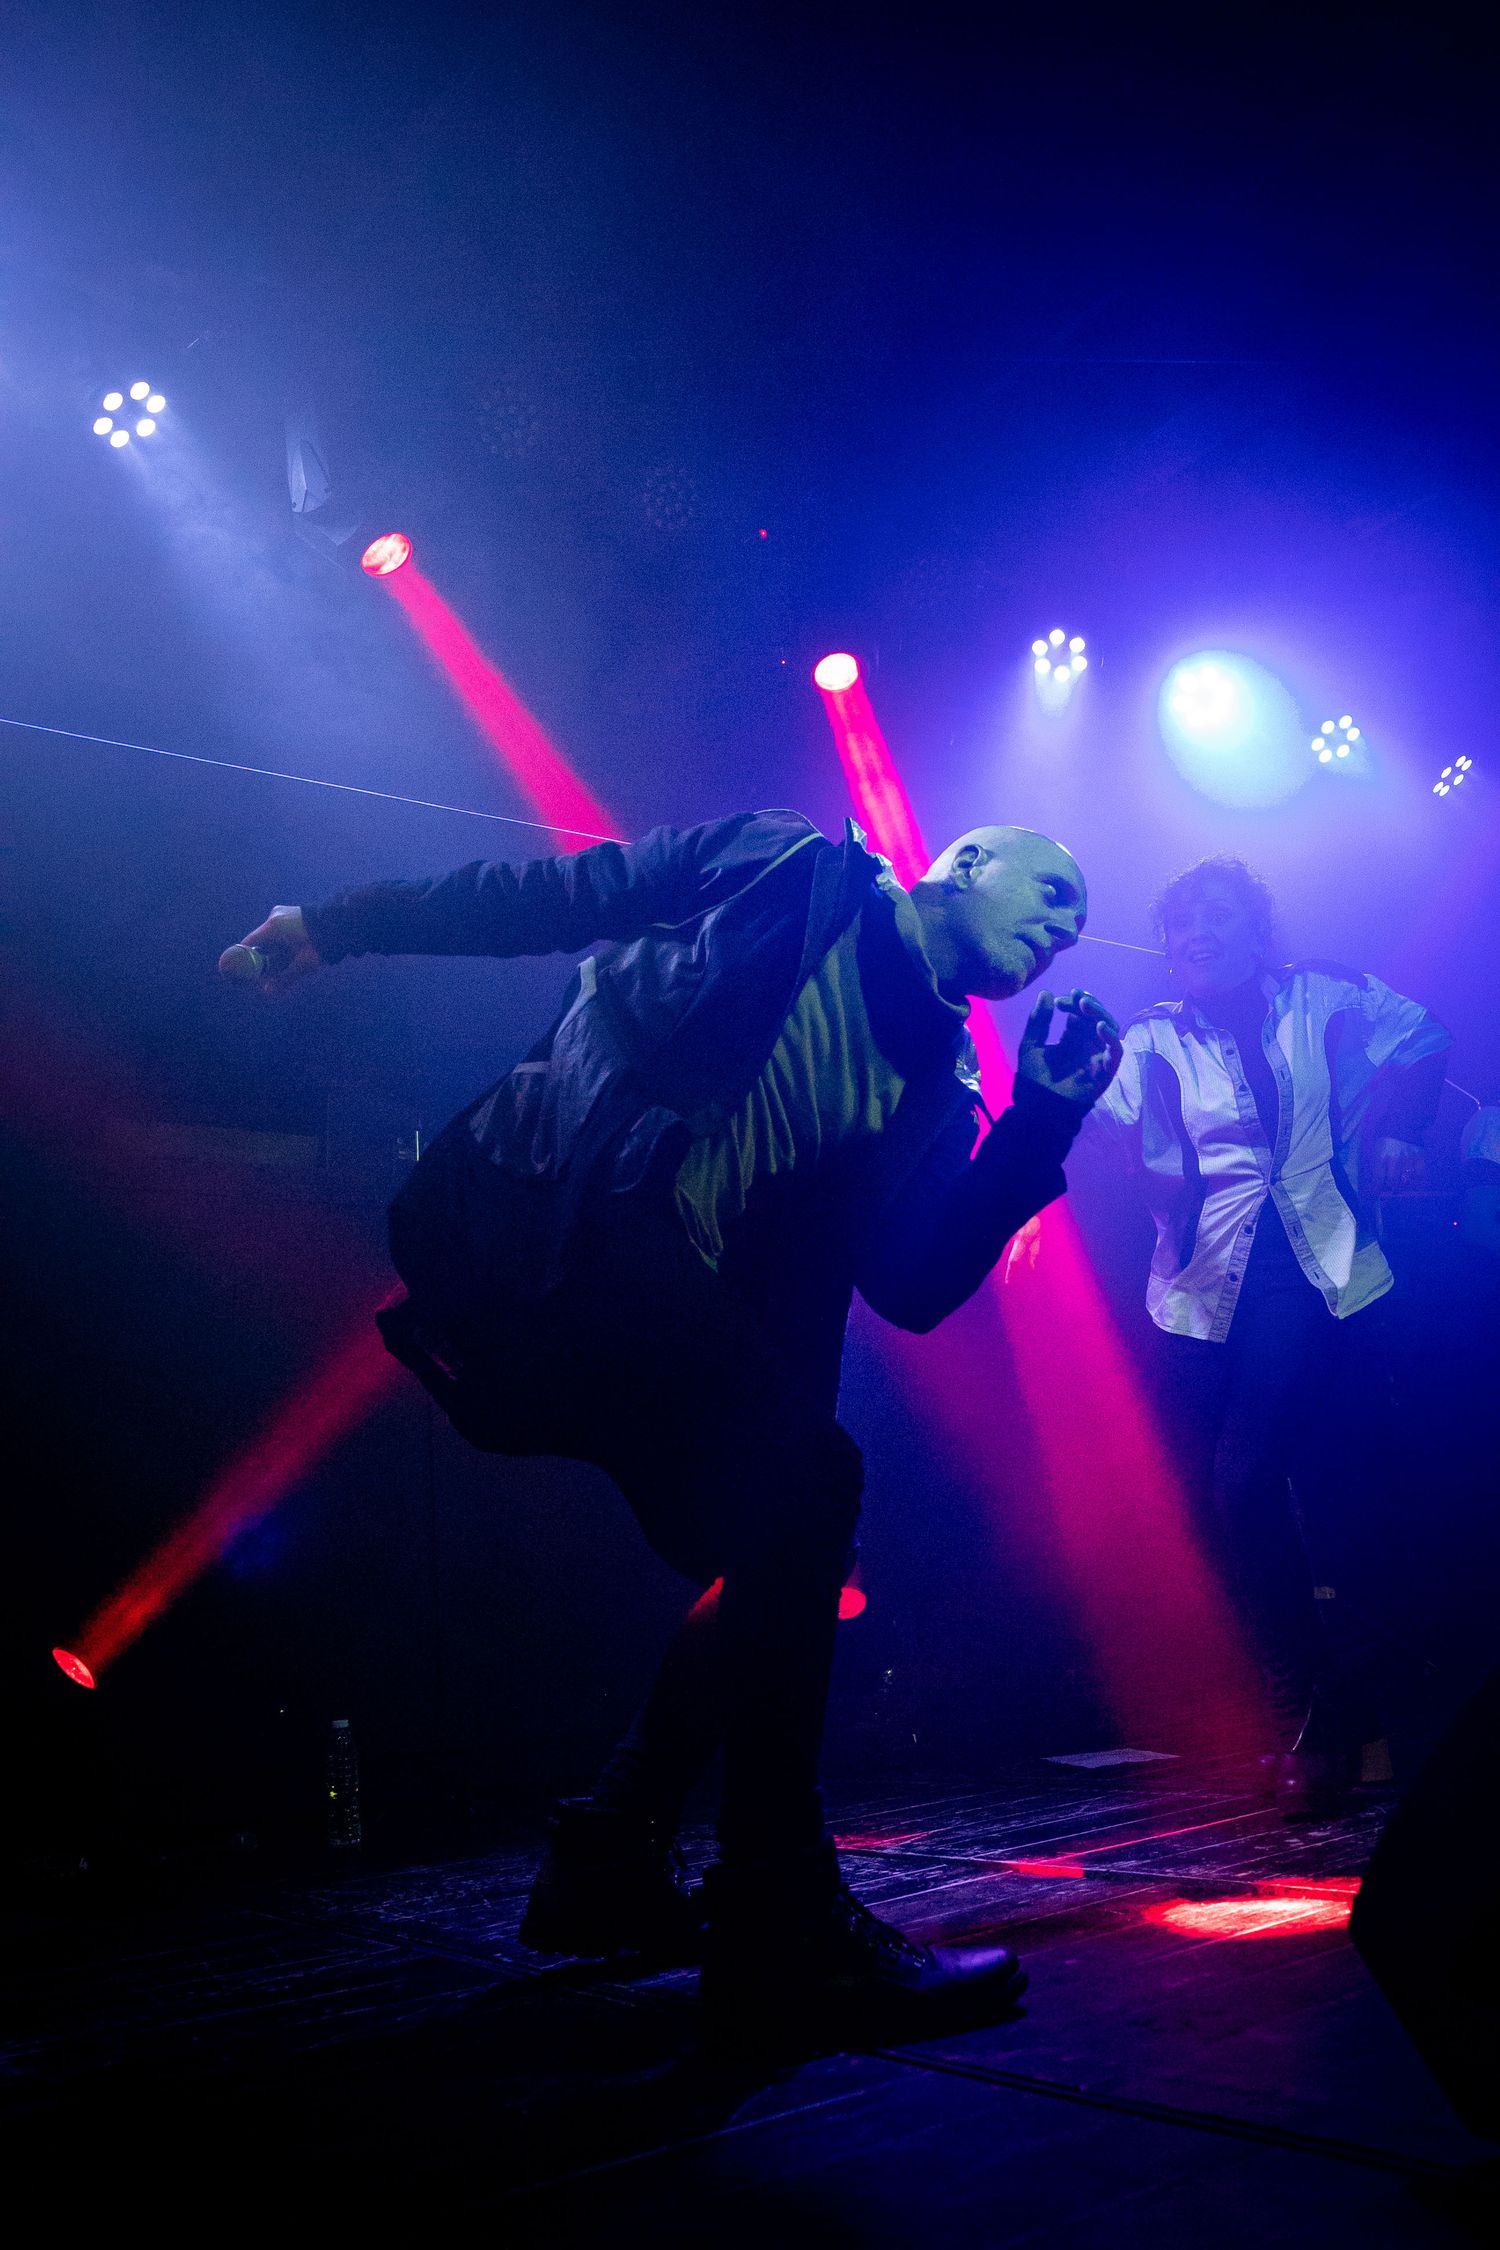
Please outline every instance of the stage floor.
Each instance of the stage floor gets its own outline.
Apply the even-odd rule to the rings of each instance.
[[[12,2207],[22,2162],[66,2226],[87,2212],[131,2225],[361,2224],[402,2238],[456,2217],[504,2244],[625,2239],[661,2244],[1039,2246],[1435,2245],[1475,2240],[1496,2152],[1462,2130],[1353,1952],[1341,1920],[1383,1815],[1376,1799],[1325,1825],[1284,1826],[1244,1778],[1164,1762],[1086,1771],[1041,1762],[1000,1789],[941,1782],[832,1798],[854,1886],[904,1927],[934,1940],[1003,1932],[1023,1951],[1032,1978],[1024,2015],[1001,2027],[915,2046],[824,2056],[758,2082],[713,2069],[696,2053],[693,1975],[624,1982],[597,1966],[537,1962],[515,1940],[532,1857],[526,1849],[306,1878],[179,1884],[177,1896],[87,1897],[24,1915],[3,1989]]]

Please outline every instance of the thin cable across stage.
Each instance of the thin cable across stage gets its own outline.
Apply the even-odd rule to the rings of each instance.
[[[418,799],[405,794],[278,769],[269,769],[197,753],[189,753],[0,715],[0,726],[92,745],[125,749],[137,753],[257,778],[270,779],[360,796],[419,809],[432,810],[547,834],[575,837],[584,842],[624,842],[620,838],[439,801]],[[1084,932],[1081,941],[1155,955],[1158,949]]]

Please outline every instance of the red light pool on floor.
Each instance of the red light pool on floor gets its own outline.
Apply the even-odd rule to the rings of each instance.
[[[1341,1890],[1323,1895],[1298,1892],[1216,1901],[1172,1901],[1146,1909],[1145,1920],[1183,1935],[1212,1938],[1245,1939],[1339,1929],[1348,1925],[1354,1896]]]

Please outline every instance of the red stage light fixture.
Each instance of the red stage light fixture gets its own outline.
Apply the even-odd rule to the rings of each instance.
[[[361,557],[361,567],[369,575],[379,577],[388,576],[408,562],[412,552],[412,544],[409,538],[399,533],[389,533],[378,537],[367,546]]]
[[[54,1660],[67,1677],[82,1687],[94,1690],[96,1682],[93,1672],[81,1658],[60,1647],[56,1647],[51,1652]]]
[[[857,1586],[850,1584],[843,1587],[839,1596],[838,1615],[840,1621],[849,1621],[861,1615],[867,1606],[867,1596],[863,1590]]]
[[[843,693],[852,688],[860,678],[860,667],[856,658],[847,652],[836,652],[824,656],[814,668],[813,676],[814,684],[825,693]]]

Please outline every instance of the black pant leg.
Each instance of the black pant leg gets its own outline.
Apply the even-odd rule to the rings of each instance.
[[[754,1299],[710,1271],[689,1244],[672,1211],[624,1198],[593,1213],[570,1281],[530,1315],[495,1380],[526,1388],[531,1425],[548,1433],[547,1448],[598,1464],[615,1480],[656,1551],[698,1586],[722,1577],[721,1598],[675,1646],[603,1786],[615,1798],[635,1780],[667,1818],[723,1734],[725,1753],[723,1828],[727,1850],[740,1857],[797,1848],[822,1834],[817,1772],[841,1586],[853,1556],[862,1480],[861,1457],[809,1372],[810,1357],[787,1348],[779,1330],[795,1333],[794,1308]]]
[[[1234,1599],[1264,1668],[1274,1721],[1284,1738],[1294,1739],[1312,1703],[1323,1655],[1312,1575],[1290,1484],[1290,1471],[1334,1341],[1335,1325],[1320,1296],[1310,1287],[1275,1292],[1239,1305],[1226,1344],[1226,1380],[1213,1463],[1212,1496],[1217,1537]]]

